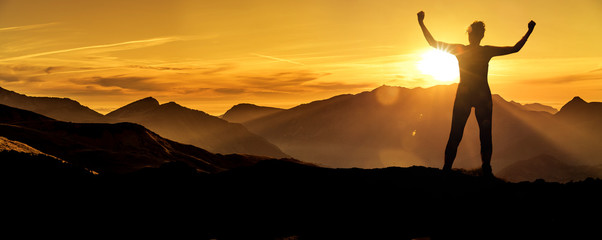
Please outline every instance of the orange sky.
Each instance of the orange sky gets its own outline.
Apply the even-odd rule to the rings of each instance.
[[[536,30],[520,53],[492,59],[489,79],[492,90],[507,99],[524,103],[537,102],[559,107],[577,94],[588,101],[602,101],[602,2],[598,0],[558,1],[435,1],[363,0],[318,0],[296,1],[291,0],[149,1],[32,1],[0,1],[0,87],[30,95],[68,97],[103,113],[143,97],[152,96],[162,102],[175,101],[185,106],[220,115],[234,104],[245,102],[278,107],[287,107],[344,93],[358,93],[384,84],[408,87],[426,87],[438,84],[446,84],[420,72],[415,65],[429,48],[421,33],[416,20],[416,13],[423,9],[426,13],[426,23],[436,40],[454,43],[467,43],[466,27],[476,19],[486,23],[485,45],[513,45],[523,36],[531,19],[537,22]]]

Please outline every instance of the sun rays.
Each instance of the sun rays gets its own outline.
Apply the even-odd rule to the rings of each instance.
[[[458,63],[455,57],[449,53],[445,51],[437,49],[433,49],[428,51],[421,55],[421,60],[417,62],[417,68],[424,74],[432,76],[432,78],[438,81],[445,82],[451,82],[456,81],[459,77]]]

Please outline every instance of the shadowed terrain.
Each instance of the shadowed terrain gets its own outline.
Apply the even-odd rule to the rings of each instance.
[[[182,162],[201,172],[216,172],[234,167],[252,164],[267,158],[247,155],[226,155],[214,154],[202,149],[189,145],[181,144],[164,138],[140,125],[129,123],[106,124],[98,123],[73,123],[59,121],[28,111],[0,105],[0,133],[4,138],[25,144],[42,152],[57,157],[78,167],[85,168],[104,174],[123,173],[132,172],[147,167],[156,167],[169,162]]]
[[[157,168],[145,168],[129,174],[78,177],[65,184],[53,184],[52,178],[41,178],[19,186],[7,204],[14,206],[28,206],[19,211],[7,210],[5,217],[20,219],[29,212],[41,216],[29,225],[47,227],[67,225],[80,231],[97,233],[101,236],[123,235],[184,237],[202,239],[440,239],[520,239],[597,238],[601,236],[598,227],[600,223],[602,181],[590,179],[580,182],[562,184],[539,181],[533,182],[511,183],[469,175],[459,172],[444,173],[437,169],[423,167],[370,169],[338,169],[315,167],[292,162],[265,160],[254,165],[211,174],[197,172],[188,165],[175,162],[165,164]],[[49,221],[60,215],[64,220],[60,222]],[[70,232],[63,232],[61,236],[69,236]]]
[[[589,177],[596,178],[602,178],[602,165],[587,166],[581,165],[571,165],[552,156],[545,154],[539,156],[516,162],[503,169],[497,176],[506,180],[515,182],[526,181],[535,181],[538,179],[544,179],[548,181],[559,182],[566,182],[585,179]]]
[[[558,183],[541,181],[512,183],[476,175],[469,171],[443,172],[437,168],[419,167],[396,167],[369,169],[319,167],[292,159],[279,160],[245,155],[225,155],[213,154],[195,147],[170,141],[139,125],[128,123],[111,124],[71,123],[57,121],[32,112],[0,105],[0,139],[1,175],[5,210],[2,217],[12,220],[4,226],[9,232],[24,227],[44,232],[45,236],[69,236],[78,232],[93,233],[98,236],[167,236],[171,238],[190,237],[201,239],[373,239],[506,239],[599,238],[602,181],[589,178],[579,182]],[[542,160],[535,159],[528,162],[549,161],[547,157]]]
[[[234,153],[273,157],[278,158],[288,157],[288,155],[282,152],[278,147],[261,137],[250,132],[242,125],[228,122],[200,111],[187,108],[172,102],[161,104],[155,99],[150,97],[136,101],[112,112],[105,116],[90,109],[73,100],[65,98],[33,97],[20,94],[0,88],[0,104],[31,111],[62,121],[84,123],[105,123],[130,122],[140,124],[165,137],[182,143],[191,144],[215,153],[230,154]]]

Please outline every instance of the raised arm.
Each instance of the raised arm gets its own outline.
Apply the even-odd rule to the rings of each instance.
[[[418,20],[418,22],[420,26],[424,36],[427,41],[431,47],[437,47],[437,42],[431,34],[425,25],[424,22],[425,13],[422,11],[421,11],[417,14]]]
[[[421,11],[417,14],[418,18],[418,21],[424,36],[428,43],[431,47],[440,49],[448,51],[453,54],[454,54],[457,48],[453,47],[457,44],[449,44],[444,42],[436,41],[427,28],[424,23],[425,12]]]
[[[526,34],[513,46],[509,47],[491,47],[493,57],[494,56],[504,55],[508,54],[515,53],[521,50],[524,45],[533,31],[536,24],[534,21],[530,21],[528,25],[528,30]]]

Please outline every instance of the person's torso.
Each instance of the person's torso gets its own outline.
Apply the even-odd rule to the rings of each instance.
[[[456,57],[458,61],[460,73],[460,84],[472,88],[482,88],[486,87],[488,90],[487,74],[488,76],[488,63],[492,57],[484,46],[464,46],[456,53]]]

